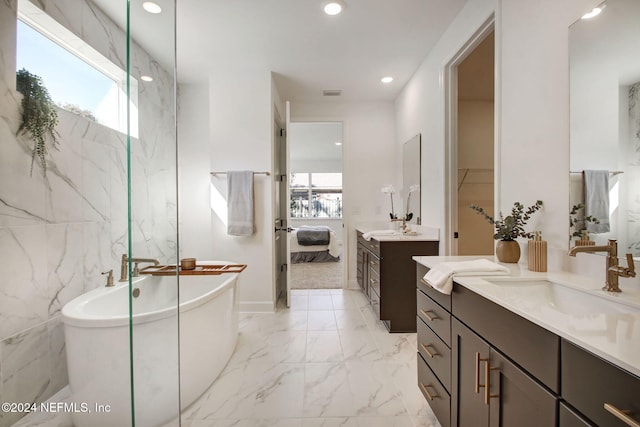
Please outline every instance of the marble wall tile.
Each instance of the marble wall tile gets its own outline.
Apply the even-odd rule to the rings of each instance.
[[[47,355],[49,351],[48,329],[45,323],[14,336],[3,340],[0,344],[2,348],[3,388],[3,401],[14,402],[34,402],[47,397],[45,392],[49,385],[50,379],[48,372],[49,365]],[[7,427],[25,415],[20,413],[5,414],[2,427]]]
[[[49,298],[47,284],[46,225],[42,225],[25,227],[8,227],[0,228],[0,247],[3,255],[0,259],[0,271],[3,271],[4,278],[0,284],[0,311],[2,319],[0,323],[0,339],[5,339],[27,328],[36,326],[48,319]]]
[[[48,309],[49,318],[60,315],[63,306],[74,298],[83,293],[85,282],[83,262],[77,262],[82,259],[84,255],[83,245],[84,241],[84,225],[80,223],[69,223],[65,224],[51,224],[46,226],[47,242],[47,266],[48,276],[47,280],[49,304]]]

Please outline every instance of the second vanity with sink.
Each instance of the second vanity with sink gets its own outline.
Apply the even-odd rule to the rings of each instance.
[[[452,426],[556,426],[563,427],[586,426],[640,426],[640,288],[636,292],[608,293],[601,290],[601,282],[566,273],[533,273],[515,264],[504,264],[512,270],[509,276],[455,277],[452,295],[440,293],[421,280],[428,270],[439,262],[475,259],[480,257],[414,257],[417,267],[418,384],[443,427]]]

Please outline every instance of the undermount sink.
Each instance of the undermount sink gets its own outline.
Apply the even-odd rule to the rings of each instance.
[[[576,316],[589,316],[612,313],[637,313],[640,308],[640,302],[635,295],[620,293],[610,293],[600,289],[578,289],[568,284],[555,282],[546,278],[506,277],[488,277],[483,279],[506,290],[505,296],[509,298],[506,293],[513,293],[512,298],[528,298],[532,304],[536,302],[563,313]]]

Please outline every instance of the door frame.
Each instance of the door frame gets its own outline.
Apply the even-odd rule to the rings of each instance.
[[[346,152],[345,148],[346,144],[346,121],[343,117],[327,116],[300,116],[292,119],[288,108],[287,123],[287,133],[289,136],[290,124],[295,123],[340,123],[342,127],[341,165],[341,169],[343,177],[342,191],[343,197],[342,209],[343,213],[341,222],[342,228],[342,250],[341,255],[343,284],[342,289],[349,289],[348,279],[349,267],[349,230],[347,218],[345,214],[348,203],[345,198],[346,188],[344,179],[345,175],[345,163]],[[288,156],[287,163],[289,173],[291,163],[289,155],[290,151],[290,145],[288,142],[287,149]],[[289,275],[287,284],[290,286],[291,282]],[[290,248],[288,248],[288,253],[290,258]]]
[[[458,134],[457,130],[458,124],[458,65],[486,38],[489,33],[497,31],[495,23],[495,14],[492,14],[466,42],[444,67],[445,113],[445,207],[444,248],[444,254],[451,256],[457,255],[457,241],[454,237],[454,233],[457,229],[458,223],[458,191],[457,187],[458,179]],[[500,164],[499,160],[500,108],[500,69],[495,65],[500,63],[499,58],[499,49],[496,47],[494,60],[495,72],[494,77],[495,81],[494,120],[494,205],[497,213],[499,204],[499,178]],[[499,40],[498,34],[495,32],[495,39]]]

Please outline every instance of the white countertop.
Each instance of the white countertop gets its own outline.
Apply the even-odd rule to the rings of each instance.
[[[583,348],[640,377],[640,289],[635,285],[624,285],[625,278],[620,278],[621,293],[611,293],[601,290],[604,283],[604,277],[597,279],[560,271],[543,273],[528,271],[525,265],[500,263],[511,270],[511,275],[498,277],[464,276],[455,276],[455,282]],[[494,257],[464,256],[451,257],[443,256],[419,256],[412,259],[429,268],[441,262],[462,261],[483,258],[498,262]],[[553,285],[538,282],[545,279],[557,285]],[[507,282],[500,282],[508,278],[514,279]]]
[[[372,239],[382,242],[387,241],[439,241],[439,229],[434,227],[425,226],[421,226],[410,224],[410,229],[416,233],[404,234],[399,230],[393,230],[394,234],[384,234],[393,231],[389,228],[370,226],[359,226],[355,228],[364,234],[367,233],[372,233]],[[378,235],[375,234],[376,230],[384,232]]]

